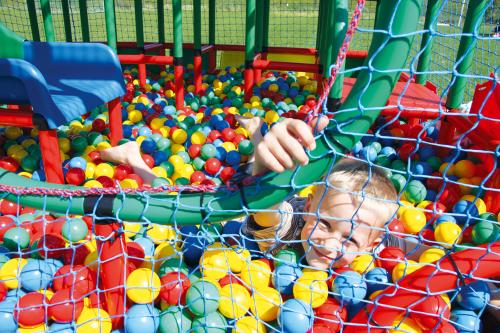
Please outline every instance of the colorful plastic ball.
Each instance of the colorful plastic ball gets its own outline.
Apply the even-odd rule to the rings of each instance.
[[[18,251],[24,249],[28,247],[30,243],[30,236],[29,232],[25,229],[20,227],[15,227],[8,230],[4,235],[3,240],[3,244],[12,251]]]
[[[205,171],[211,175],[215,175],[219,171],[221,166],[221,162],[218,159],[214,158],[209,158],[206,162],[204,166]]]
[[[477,281],[461,287],[460,291],[457,297],[457,303],[463,308],[469,310],[477,311],[481,310],[489,303],[491,295],[490,289],[487,283],[483,281]]]
[[[419,263],[433,263],[437,261],[442,258],[445,254],[445,251],[441,249],[432,247],[432,248],[426,250],[420,254],[419,259]]]
[[[474,217],[475,218],[479,216],[479,213],[476,205],[466,200],[460,200],[454,205],[452,210],[455,215],[456,221],[462,224],[468,223],[472,225],[475,221]]]
[[[152,303],[158,296],[160,292],[161,283],[160,279],[157,274],[149,269],[145,268],[139,268],[130,273],[127,279],[126,284],[126,291],[128,298],[134,302],[139,304],[143,304]]]
[[[184,310],[177,306],[170,306],[164,311],[160,314],[159,331],[161,333],[187,333],[191,332],[191,327],[192,323],[190,315]]]
[[[436,241],[442,243],[441,245],[446,247],[450,247],[450,245],[457,244],[461,242],[462,233],[462,229],[456,223],[450,222],[444,222],[439,224],[436,228],[434,232],[434,237]]]
[[[349,265],[350,268],[355,271],[361,274],[365,274],[371,270],[375,267],[375,261],[373,257],[369,254],[364,254],[356,256],[354,259]]]
[[[106,163],[99,163],[96,167],[96,168],[94,172],[94,177],[97,178],[101,176],[106,176],[110,178],[113,178],[114,176],[114,170],[112,166],[110,164]]]
[[[415,204],[419,203],[424,200],[427,194],[427,191],[423,183],[418,180],[411,180],[408,184],[405,191],[405,195],[408,201]]]
[[[312,326],[314,317],[312,307],[308,304],[300,300],[296,299],[290,299],[285,301],[279,311],[278,318],[278,322],[281,329],[286,332],[291,333],[303,333],[308,331]]]
[[[156,150],[157,146],[156,142],[155,142],[151,139],[148,138],[148,139],[143,140],[140,145],[141,151],[147,154],[151,154]]]
[[[408,317],[404,317],[404,318],[399,320],[395,320],[392,324],[393,328],[388,330],[388,333],[422,333],[422,329],[419,326],[412,318]]]
[[[84,294],[80,293],[79,291],[72,288],[67,288],[56,291],[50,299],[48,303],[48,316],[53,320],[57,322],[64,323],[70,323],[76,321],[83,310],[84,305],[83,296]]]
[[[247,289],[243,286],[239,284],[228,284],[221,288],[220,295],[220,300],[218,309],[221,314],[230,319],[237,319],[242,317],[249,310],[251,302],[250,295]]]
[[[174,130],[172,134],[172,141],[175,143],[179,144],[183,144],[186,142],[187,138],[187,134],[185,130],[179,128],[175,130]]]
[[[87,162],[84,158],[80,157],[74,157],[69,161],[69,165],[70,169],[73,168],[79,168],[85,171],[86,170]]]
[[[4,169],[11,172],[16,172],[19,168],[19,164],[14,158],[6,156],[2,156],[4,157],[0,157],[0,168]]]
[[[366,283],[359,273],[352,271],[345,271],[340,273],[340,275],[335,278],[332,285],[332,290],[336,299],[342,304],[353,305],[357,305],[363,300],[367,293],[367,287]]]
[[[17,302],[16,307],[14,310],[14,317],[18,323],[22,327],[31,327],[39,325],[46,321],[47,314],[46,310],[45,305],[47,301],[45,297],[42,293],[36,292],[30,292],[19,298]]]
[[[482,323],[480,318],[478,314],[473,311],[465,309],[459,308],[457,307],[451,311],[450,320],[452,324],[456,329],[458,333],[473,333],[482,331]]]
[[[190,288],[191,284],[189,280],[186,275],[180,272],[170,272],[161,277],[161,288],[160,295],[161,299],[171,305],[184,305],[185,303],[187,291]]]
[[[303,276],[296,280],[293,289],[293,294],[295,299],[299,299],[312,306],[312,308],[316,308],[320,306],[325,302],[328,297],[328,286],[326,282],[307,275],[303,275]]]
[[[422,211],[418,209],[409,208],[405,209],[400,219],[404,226],[406,232],[412,234],[418,234],[425,226],[427,222],[425,215]]]
[[[472,231],[472,240],[474,244],[479,245],[487,243],[490,243],[494,241],[498,238],[499,230],[497,225],[491,221],[486,220],[482,220],[473,226]]]
[[[253,260],[245,264],[240,274],[241,279],[246,285],[256,289],[263,287],[268,287],[271,279],[271,270],[268,264],[262,261],[258,260]]]
[[[474,163],[472,161],[468,160],[461,160],[456,163],[454,169],[454,173],[457,177],[462,178],[470,178],[474,176],[476,172],[476,167]]]
[[[206,316],[206,315],[216,311],[219,306],[220,294],[218,288],[212,283],[208,281],[204,280],[199,280],[190,287],[187,292],[186,296],[186,300],[187,306],[192,313],[197,316]]]
[[[77,330],[76,328],[76,333],[92,333],[96,332],[103,333],[110,333],[112,329],[112,325],[111,320],[109,315],[102,307],[98,308],[92,308],[84,307],[81,313],[76,322]]]
[[[39,163],[37,158],[28,155],[28,156],[23,157],[20,163],[21,168],[25,171],[27,172],[31,172],[35,171],[38,167],[38,163]]]
[[[281,294],[286,295],[292,295],[293,291],[293,286],[296,280],[302,275],[302,271],[296,266],[284,265],[280,265],[276,267],[273,276],[273,285]]]
[[[300,257],[297,251],[291,248],[286,248],[279,251],[274,255],[273,260],[274,266],[275,268],[281,265],[284,265],[297,266],[299,261]]]
[[[2,325],[0,329],[0,332],[5,333],[13,333],[17,331],[18,325],[15,320],[13,315],[14,309],[16,305],[16,300],[7,300],[0,303],[0,321]]]
[[[52,269],[45,261],[33,259],[27,262],[21,270],[19,278],[21,285],[25,290],[30,291],[36,291],[47,288],[51,282],[54,274],[54,272]]]
[[[277,290],[270,287],[265,287],[254,291],[250,303],[250,308],[253,315],[260,320],[267,322],[273,321],[277,318],[279,309],[282,305],[282,300],[280,294]]]
[[[441,323],[448,320],[450,317],[450,308],[443,298],[437,295],[429,295],[424,297],[414,305],[411,306],[410,315],[413,320],[423,329],[432,331],[436,326],[440,326]]]
[[[58,291],[67,288],[74,289],[79,291],[84,294],[89,293],[95,289],[97,280],[96,273],[88,267],[80,265],[65,265],[60,267],[55,274],[52,282],[53,290]]]
[[[266,333],[267,331],[265,325],[261,322],[259,322],[256,318],[248,316],[246,316],[237,320],[234,327],[231,332],[234,333]]]
[[[23,132],[21,128],[14,126],[10,126],[5,129],[5,136],[9,139],[14,140],[18,138],[22,135],[23,135]]]
[[[155,333],[159,327],[160,321],[159,315],[159,311],[155,307],[150,304],[135,304],[129,308],[125,316],[124,326],[126,332],[131,333]]]
[[[62,228],[62,236],[68,241],[73,242],[77,242],[84,239],[88,232],[88,227],[86,223],[80,218],[71,218],[67,219]]]
[[[191,333],[225,333],[227,328],[227,322],[223,315],[217,311],[209,313],[205,316],[198,317],[193,320],[191,328],[192,329]]]
[[[328,331],[324,331],[330,333],[338,332],[342,329],[343,324],[347,319],[348,314],[347,313],[346,307],[341,306],[341,305],[336,299],[332,298],[328,298],[323,305],[319,307],[314,310],[315,318],[314,323],[319,325],[328,329]]]
[[[239,152],[235,150],[232,150],[228,152],[226,156],[226,163],[228,163],[230,165],[237,166],[240,164],[241,160],[241,156]]]
[[[242,155],[249,156],[254,153],[254,147],[253,143],[249,140],[245,140],[247,139],[243,140],[238,144],[238,150]]]
[[[367,273],[366,272],[365,278],[367,286],[367,291],[369,295],[376,291],[385,289],[389,284],[391,282],[391,278],[388,272],[384,268],[380,267],[376,267],[371,270]]]
[[[421,268],[421,265],[416,262],[412,260],[406,260],[406,261],[398,263],[393,269],[392,274],[392,278],[393,282],[399,281],[399,280],[408,275]]]
[[[154,253],[155,246],[153,241],[150,238],[146,237],[136,237],[134,240],[134,242],[140,245],[144,251],[146,257],[149,257],[153,255]]]
[[[377,157],[377,153],[376,149],[372,146],[371,145],[369,146],[363,147],[361,151],[360,152],[360,158],[367,161],[373,162],[375,161]]]

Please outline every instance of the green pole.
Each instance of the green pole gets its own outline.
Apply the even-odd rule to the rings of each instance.
[[[182,27],[182,0],[172,0],[173,6],[173,21],[174,43],[174,47],[173,54],[174,58],[180,59],[183,57],[182,42],[183,44]]]
[[[330,65],[335,63],[340,49],[344,40],[347,31],[348,21],[348,13],[349,9],[347,0],[336,0],[334,4],[334,21],[335,19],[334,27],[333,44],[331,56]],[[342,96],[343,83],[344,75],[339,73],[338,72],[336,80],[330,92],[329,97],[337,100],[338,102]],[[345,66],[345,61],[342,68],[342,70]],[[328,73],[328,77],[331,75]]]
[[[270,0],[264,0],[264,4],[263,21],[262,26],[263,24],[263,33],[262,40],[263,38],[262,45],[262,50],[263,52],[267,52],[269,45],[269,33],[270,13]]]
[[[163,0],[158,0],[157,2],[158,16],[158,30],[159,42],[163,44],[164,44],[166,40],[165,37],[165,21],[164,8],[164,4]]]
[[[325,25],[323,30],[322,37],[320,52],[320,62],[323,67],[323,76],[327,79],[330,75],[329,69],[331,62],[333,49],[334,39],[334,28],[335,24],[334,9],[334,5],[333,1],[328,1],[326,8],[325,18],[324,21]]]
[[[256,34],[255,48],[257,53],[261,53],[262,52],[263,44],[263,35],[264,13],[264,4],[265,0],[257,0],[258,5],[256,7],[256,21],[255,36]]]
[[[210,45],[214,45],[216,40],[215,38],[216,28],[215,23],[216,25],[216,5],[215,0],[209,0],[209,39],[208,44]]]
[[[317,32],[316,41],[316,50],[318,50],[318,54],[321,47],[323,31],[324,17],[326,9],[326,1],[324,0],[320,0],[318,14]]]
[[[117,53],[117,35],[115,21],[115,15],[114,0],[104,0],[105,18],[106,31],[107,35],[107,40],[108,46],[112,48]]]
[[[458,108],[463,102],[467,79],[464,75],[467,75],[471,68],[474,55],[474,51],[477,41],[475,34],[475,27],[479,27],[485,13],[489,0],[470,0],[464,24],[463,33],[460,43],[456,59],[457,68],[456,69],[457,74],[454,74],[454,81],[448,94],[446,104],[447,108],[452,109]]]
[[[62,4],[63,16],[65,32],[66,41],[68,42],[72,42],[71,22],[69,8],[69,0],[62,0]]]
[[[255,55],[255,35],[256,11],[255,13],[256,7],[256,0],[246,0],[246,22],[245,55],[245,59],[246,65],[252,63]]]
[[[55,41],[55,37],[54,28],[51,10],[50,5],[50,1],[48,0],[40,0],[40,3],[42,11],[44,28],[47,43],[48,42],[53,42]]]
[[[88,16],[87,1],[85,0],[79,0],[80,19],[81,23],[82,35],[83,42],[90,42],[90,36],[89,27]]]
[[[196,50],[201,50],[201,18],[201,0],[194,0],[193,3],[193,14],[194,36],[194,49],[196,53]]]
[[[136,43],[138,48],[143,48],[144,46],[144,41],[143,20],[143,4],[142,0],[136,0],[134,1],[135,5],[135,10],[136,32]]]
[[[33,41],[40,41],[40,32],[39,32],[37,16],[35,4],[34,0],[28,0],[27,2],[27,6],[29,15],[30,23],[32,34]]]
[[[435,28],[437,23],[437,18],[439,15],[439,10],[441,6],[442,0],[429,0],[428,2],[426,16],[424,26],[425,32],[422,37],[421,45],[420,49],[423,50],[418,62],[417,71],[416,82],[419,84],[425,84],[427,80],[427,73],[429,66],[431,58],[432,47],[433,41],[433,37],[430,32],[430,30]]]

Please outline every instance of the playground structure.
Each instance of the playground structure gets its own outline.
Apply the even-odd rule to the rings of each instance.
[[[340,69],[332,87],[328,85],[331,72],[331,65],[335,63],[346,34],[349,21],[347,1],[319,1],[316,47],[311,48],[270,46],[269,18],[271,1],[246,1],[245,30],[245,45],[216,44],[216,0],[203,7],[201,1],[193,1],[193,44],[183,43],[183,9],[179,0],[172,3],[173,43],[166,42],[164,8],[162,0],[157,2],[158,41],[146,43],[144,35],[144,1],[134,1],[136,42],[118,42],[120,27],[115,23],[117,15],[112,1],[104,1],[107,44],[117,52],[121,64],[137,64],[139,85],[146,85],[146,65],[173,66],[175,86],[175,103],[178,110],[184,107],[184,83],[185,65],[192,59],[185,54],[192,52],[194,93],[202,90],[202,68],[211,73],[217,68],[217,52],[223,52],[220,61],[234,54],[225,52],[244,52],[244,97],[248,102],[254,93],[254,84],[262,79],[263,70],[290,70],[313,73],[318,83],[317,94],[326,98],[326,114],[335,114],[336,126],[330,126],[325,135],[319,139],[310,164],[294,172],[266,175],[258,184],[242,187],[239,191],[192,194],[180,192],[180,196],[152,193],[145,203],[140,195],[132,193],[123,199],[114,195],[103,197],[98,195],[64,196],[54,193],[43,195],[26,192],[21,196],[16,192],[6,193],[5,198],[40,209],[67,214],[93,214],[95,219],[112,220],[110,224],[95,224],[95,233],[107,239],[119,231],[119,220],[148,222],[179,225],[227,220],[242,214],[241,199],[245,201],[245,210],[257,211],[316,181],[331,168],[332,160],[324,157],[333,152],[348,152],[370,127],[380,113],[390,119],[405,119],[409,125],[419,125],[424,119],[439,120],[441,125],[438,147],[444,156],[455,146],[457,135],[468,136],[475,144],[482,162],[489,167],[487,180],[498,177],[493,153],[498,141],[498,133],[491,129],[498,115],[498,90],[494,79],[488,79],[488,73],[483,73],[482,81],[487,81],[476,90],[470,116],[465,117],[456,112],[469,93],[467,87],[476,44],[478,27],[483,20],[489,1],[472,1],[468,4],[451,80],[447,86],[437,87],[427,80],[432,73],[433,33],[444,5],[442,1],[429,1],[425,7],[419,2],[399,1],[377,2],[375,24],[370,50],[345,51],[349,62],[368,61],[372,70],[366,65]],[[424,281],[412,282],[408,279],[398,282],[401,289],[387,290],[394,297],[390,300],[381,297],[368,313],[374,324],[365,325],[366,329],[375,330],[373,325],[390,326],[402,311],[389,311],[386,306],[404,307],[418,301],[418,295],[403,292],[406,282],[411,290],[423,290],[430,287],[429,293],[440,292],[453,288],[460,279],[453,271],[458,268],[464,276],[471,274],[476,278],[495,278],[499,273],[494,264],[498,261],[496,242],[480,249],[468,250],[440,262],[441,274],[432,275],[436,267],[430,267],[420,272]],[[115,326],[119,324],[125,311],[124,290],[112,290],[117,286],[125,286],[124,274],[108,274],[109,279],[103,278],[108,311]],[[123,271],[125,242],[121,241],[100,241],[102,273]],[[49,184],[26,179],[6,172],[0,177],[3,184],[38,188],[72,190],[70,186]],[[57,41],[49,1],[41,1],[45,39],[50,42]],[[65,37],[68,42],[75,41],[69,11],[74,2],[62,1]],[[79,1],[82,41],[90,42],[90,31],[85,1]],[[34,1],[26,1],[33,40],[40,40]],[[423,16],[423,8],[426,9],[417,60],[408,61],[417,43],[412,33],[418,30],[418,19]],[[208,9],[208,44],[202,45],[202,8]],[[13,119],[13,112],[2,119],[4,125],[34,125],[25,120]],[[369,324],[364,313],[354,318],[353,323]],[[498,193],[489,187],[490,208]],[[390,31],[388,39],[375,35],[374,31]],[[352,325],[346,329],[360,331],[360,326]],[[356,110],[360,103],[367,112]],[[383,17],[379,13],[399,13]],[[310,63],[298,62],[307,58],[312,59]],[[8,53],[1,53],[3,57],[13,57]],[[489,117],[480,123],[481,116]],[[361,0],[357,6],[367,5]],[[3,52],[11,52],[11,48],[5,48]]]

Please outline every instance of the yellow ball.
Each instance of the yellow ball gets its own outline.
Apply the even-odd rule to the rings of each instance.
[[[22,269],[26,264],[28,260],[21,258],[15,258],[9,260],[3,264],[0,268],[0,281],[4,282],[7,288],[12,289],[17,289],[19,285],[19,276]]]
[[[232,333],[266,333],[267,331],[265,325],[261,322],[260,322],[256,319],[250,316],[246,316],[237,320],[235,324],[235,328],[232,329]]]
[[[5,129],[5,134],[8,139],[14,140],[20,137],[23,133],[22,129],[18,127],[14,126],[10,126]]]
[[[166,118],[155,118],[151,120],[150,125],[151,129],[155,130],[159,130],[164,124],[166,120]]]
[[[77,320],[76,325],[76,333],[95,333],[93,332],[107,333],[111,332],[112,328],[112,324],[109,315],[105,310],[98,308],[90,308],[84,307],[80,315]]]
[[[248,132],[245,128],[241,127],[237,127],[239,128],[235,129],[235,133],[237,134],[241,134],[242,135],[246,138],[250,137]]]
[[[419,263],[431,263],[435,262],[441,258],[445,255],[445,253],[442,249],[436,248],[431,248],[429,249],[424,251],[419,257]]]
[[[162,167],[160,166],[156,166],[151,171],[157,176],[155,177],[166,178],[168,177],[166,170]]]
[[[404,211],[401,218],[401,221],[404,226],[406,232],[413,234],[419,233],[425,226],[427,222],[425,215],[421,210],[413,209],[409,208]]]
[[[472,161],[468,160],[460,160],[462,161],[458,161],[455,165],[454,172],[457,177],[462,178],[470,178],[474,176],[476,172],[476,167],[474,163]]]
[[[175,154],[176,154],[180,151],[186,151],[185,147],[183,145],[175,143],[173,143],[170,148],[172,153]]]
[[[32,139],[26,139],[22,141],[21,145],[25,148],[26,148],[34,144],[36,144],[36,141]]]
[[[12,145],[7,149],[6,154],[10,156],[16,152],[20,151],[24,151],[24,147],[23,146],[18,144],[13,144],[15,145]]]
[[[420,333],[423,331],[422,330],[414,320],[409,317],[408,317],[401,320],[397,320],[392,323],[393,329],[389,329],[389,333]]]
[[[138,110],[134,110],[136,109],[129,111],[128,116],[128,120],[129,120],[134,123],[136,123],[140,122],[143,118],[142,113]]]
[[[180,128],[177,129],[172,132],[172,139],[175,143],[180,144],[184,144],[187,139],[187,135],[186,131]]]
[[[202,132],[197,131],[191,135],[191,143],[195,144],[199,144],[201,145],[205,144],[206,140],[206,137],[204,133]]]
[[[185,164],[181,167],[180,174],[181,176],[185,178],[190,179],[191,175],[195,172],[194,167],[190,164]]]
[[[164,242],[167,242],[175,240],[176,236],[175,232],[172,226],[156,224],[155,223],[150,225],[146,233],[149,238],[156,244],[160,244]]]
[[[17,174],[20,176],[22,176],[29,179],[32,178],[32,174],[28,172],[21,172]]]
[[[219,307],[219,312],[227,318],[232,319],[240,318],[246,314],[250,307],[250,295],[248,291],[244,286],[237,284],[228,284],[221,288]]]
[[[299,196],[305,198],[306,198],[314,193],[315,188],[314,184],[303,189],[299,192]]]
[[[108,149],[112,147],[110,143],[106,141],[105,141],[98,143],[96,146],[96,150],[98,151],[102,151]]]
[[[103,186],[99,181],[92,179],[87,181],[86,181],[83,186],[89,188],[103,188]]]
[[[215,115],[223,113],[223,110],[219,108],[215,108],[211,113],[211,115]]]
[[[281,294],[276,289],[269,287],[264,287],[257,290],[255,290],[252,296],[253,299],[251,301],[250,308],[253,315],[260,320],[267,322],[275,320],[277,318],[278,312],[282,304]]]
[[[440,243],[444,243],[440,245],[447,247],[451,247],[451,245],[460,243],[462,230],[460,226],[453,222],[442,222],[435,228],[434,232],[435,240]]]
[[[225,276],[230,272],[229,258],[229,254],[225,255],[227,251],[219,249],[215,249],[211,248],[213,249],[208,249],[200,259],[200,263],[201,271],[204,277],[218,281]]]
[[[97,178],[101,176],[106,176],[110,178],[113,178],[114,176],[114,167],[109,164],[104,162],[97,165],[94,174],[94,176]]]
[[[416,207],[416,208],[423,209],[421,210],[425,209],[425,208],[427,205],[432,203],[433,202],[428,200],[424,200],[420,202]]]
[[[265,121],[269,124],[270,124],[274,123],[278,121],[280,117],[278,113],[276,111],[270,110],[265,113]]]
[[[126,189],[137,189],[139,186],[136,180],[133,179],[129,179],[128,178],[121,180],[119,183],[121,188]]]
[[[446,174],[448,176],[455,175],[454,168],[455,170],[455,168],[454,164],[451,164]],[[449,163],[446,162],[442,164],[439,169],[439,171],[442,175],[444,173],[446,168],[448,167]]]
[[[274,84],[270,84],[268,90],[273,92],[277,92],[279,91],[279,87],[278,85],[273,83]]]
[[[143,304],[152,303],[158,296],[160,291],[161,283],[160,279],[156,273],[149,269],[144,268],[140,268],[131,272],[127,279],[126,283],[127,295],[130,300],[136,303]]]
[[[256,96],[252,96],[250,99],[250,103],[259,102],[260,102],[260,97],[255,95]]]
[[[477,198],[473,195],[465,195],[461,197],[461,200],[466,200],[472,202],[476,199],[475,204],[478,210],[479,215],[480,215],[487,212],[487,208],[485,203],[481,198]]]
[[[400,219],[402,215],[407,208],[413,208],[414,206],[411,202],[403,200],[400,200],[399,202],[400,206],[398,210],[397,215],[398,219]]]
[[[59,138],[58,140],[60,152],[61,151],[65,153],[67,153],[70,151],[71,147],[71,143],[69,139],[67,138]]]
[[[271,276],[271,272],[270,268],[267,264],[262,261],[252,260],[244,266],[240,274],[242,281],[248,286],[255,289],[259,289],[264,287],[268,287],[270,282]]]
[[[48,330],[48,329],[45,323],[43,323],[33,327],[23,327],[19,326],[17,332],[18,333],[38,333],[47,332]]]
[[[21,163],[21,161],[24,157],[28,156],[28,154],[23,148],[22,150],[18,150],[11,154],[11,157],[17,161],[19,163]]]
[[[361,274],[364,274],[375,268],[375,261],[373,257],[369,254],[361,254],[363,255],[359,255],[351,262],[352,263],[348,266],[355,271]]]
[[[314,308],[318,307],[325,303],[325,302],[328,297],[328,287],[326,282],[322,280],[312,279],[307,276],[303,276],[295,281],[293,288],[293,294],[295,298],[303,301],[310,305]]]
[[[417,270],[423,266],[420,265],[416,262],[412,260],[408,260],[405,262],[400,262],[395,265],[393,269],[392,274],[393,281],[397,281],[406,276],[412,273]]]
[[[169,157],[168,161],[174,166],[174,170],[180,170],[183,165],[185,164],[184,161],[182,157],[178,155],[173,155]]]
[[[160,244],[156,247],[156,248],[153,256],[155,260],[156,261],[160,264],[165,260],[172,256],[177,252],[170,242],[165,242]]]
[[[93,162],[87,162],[87,164],[85,172],[86,178],[94,178],[94,177],[96,166]]]
[[[250,262],[251,258],[251,254],[248,250],[244,248],[240,248],[236,245],[232,247],[233,250],[228,252],[229,262],[230,271],[236,274],[240,273],[246,263]]]
[[[126,236],[131,238],[135,237],[138,233],[142,226],[140,223],[135,223],[125,222],[124,221],[123,226],[125,233]]]
[[[230,142],[225,142],[220,145],[228,152],[235,150],[236,150],[236,147],[234,143]]]

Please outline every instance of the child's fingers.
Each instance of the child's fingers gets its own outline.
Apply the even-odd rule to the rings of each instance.
[[[329,123],[329,118],[323,115],[321,115],[313,118],[309,123],[310,127],[314,129],[317,129],[317,131],[322,131]]]
[[[269,145],[269,149],[272,153],[277,161],[286,169],[290,169],[294,167],[294,162],[292,158],[293,156],[289,150],[287,151],[283,145],[277,142],[275,144]],[[299,149],[303,150],[302,148]]]
[[[311,150],[315,149],[316,146],[314,137],[310,127],[306,123],[302,121],[296,120],[297,121],[292,121],[288,124],[287,128],[289,133],[294,137],[301,142],[303,146]]]
[[[285,170],[284,168],[267,146],[263,144],[257,146],[256,155],[256,162],[257,162],[262,165],[266,168],[272,171],[278,172],[282,172]]]
[[[284,135],[278,136],[279,143],[287,152],[293,159],[297,161],[301,164],[304,165],[308,163],[309,159],[303,148],[302,144],[295,138],[288,134]],[[290,168],[292,167],[287,167]]]

